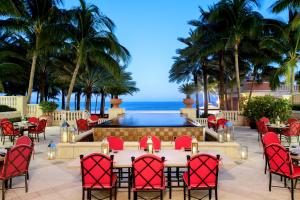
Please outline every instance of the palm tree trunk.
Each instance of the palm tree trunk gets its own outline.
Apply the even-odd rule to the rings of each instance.
[[[236,78],[237,90],[237,111],[239,111],[239,107],[240,95],[240,79],[239,74],[240,76],[239,71],[239,60],[238,55],[239,57],[238,50],[238,44],[236,43],[234,47],[234,51],[235,65]]]
[[[100,116],[103,117],[104,117],[105,111],[105,95],[102,89],[101,93],[101,97],[100,110]]]
[[[95,110],[95,114],[97,114],[97,110],[98,98],[98,96],[100,95],[96,94],[96,98],[95,107],[94,112]]]
[[[76,66],[74,71],[72,77],[69,87],[67,96],[66,109],[66,110],[70,110],[70,101],[74,86],[75,86],[75,83],[77,76],[81,63],[81,55],[79,52],[79,54]]]
[[[81,108],[80,103],[81,105],[81,93],[79,90],[76,94],[77,98],[77,103],[76,110],[80,110]]]
[[[197,118],[201,117],[199,115],[199,105],[200,107],[199,100],[199,89],[198,91],[199,87],[199,85],[198,76],[196,72],[194,75],[194,82],[196,89],[196,95],[195,93],[196,99],[196,118]]]
[[[36,104],[39,104],[39,90],[37,90],[36,100]]]
[[[253,78],[252,79],[251,86],[248,99],[250,100],[252,96],[254,85],[256,73],[256,69],[254,66]]]
[[[204,99],[204,117],[207,117],[208,115],[208,79],[207,68],[206,64],[201,65],[203,66],[203,80],[204,78],[203,83]]]
[[[230,93],[230,110],[234,110],[233,99],[234,93],[234,89],[232,85]]]
[[[294,71],[295,67],[293,66],[291,66],[291,86],[290,91],[291,89],[290,93],[291,91],[291,103],[293,104],[294,89],[295,76],[295,72]]]
[[[62,99],[62,110],[65,110],[65,92],[64,88],[61,89]]]
[[[46,78],[43,72],[41,72],[40,77],[40,87],[39,85],[40,93],[40,99],[41,101],[45,101],[45,88],[46,84],[45,82]]]
[[[219,67],[219,97],[220,109],[223,110],[225,109],[225,101],[224,97],[225,89],[225,85],[224,81],[225,77],[225,68],[223,64],[224,60],[223,61],[224,57],[223,52],[220,52]]]
[[[86,95],[86,101],[85,108],[89,113],[91,111],[90,107],[91,109],[91,94],[89,91]]]
[[[27,94],[27,103],[30,104],[31,98],[33,87],[34,78],[36,66],[37,57],[38,57],[36,52],[35,51],[32,58],[32,62],[31,69],[29,82]]]

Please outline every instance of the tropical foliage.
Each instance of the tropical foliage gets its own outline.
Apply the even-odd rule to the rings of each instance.
[[[272,122],[276,122],[274,121],[279,117],[281,121],[286,121],[291,115],[292,107],[290,103],[287,99],[280,98],[276,98],[271,96],[262,96],[260,97],[253,97],[246,105],[244,109],[244,115],[251,121],[258,121],[260,118],[265,117],[269,118]]]
[[[117,38],[114,34],[115,25],[111,19],[103,14],[97,6],[85,2],[85,0],[79,0],[79,6],[68,10],[60,8],[64,0],[0,0],[0,91],[10,95],[27,95],[28,102],[32,102],[31,96],[33,91],[37,92],[37,97],[36,102],[48,101],[50,99],[56,99],[57,95],[62,95],[62,108],[70,110],[71,95],[75,93],[76,103],[76,108],[80,110],[80,101],[81,95],[85,95],[86,102],[85,108],[90,111],[92,94],[100,94],[104,97],[112,93],[106,88],[113,88],[121,90],[117,95],[131,94],[138,91],[132,78],[132,74],[126,71],[126,67],[130,60],[130,55],[127,49],[119,43]],[[105,97],[100,99],[104,101]]]
[[[300,7],[300,0],[275,0],[270,9],[275,13],[281,12],[287,9],[289,14],[288,21],[282,21],[275,19],[264,18],[257,10],[260,5],[260,0],[221,0],[206,10],[200,8],[200,15],[198,19],[189,21],[188,24],[192,26],[188,37],[178,39],[185,47],[176,50],[177,55],[174,58],[174,63],[171,68],[169,78],[170,82],[183,83],[188,82],[192,80],[197,88],[201,87],[204,94],[204,115],[207,115],[209,85],[215,85],[220,101],[220,108],[223,110],[231,110],[240,109],[239,103],[241,99],[241,94],[240,86],[243,81],[252,81],[249,97],[249,101],[251,99],[254,83],[260,83],[264,81],[270,81],[272,89],[275,89],[281,85],[283,81],[290,84],[290,90],[292,94],[294,93],[295,73],[299,60],[300,22],[300,14],[298,11]],[[198,97],[196,92],[196,103]]]

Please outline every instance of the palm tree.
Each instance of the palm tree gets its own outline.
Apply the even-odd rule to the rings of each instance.
[[[281,21],[273,20],[269,21],[273,23],[269,25],[272,31],[270,35],[265,38],[261,43],[261,47],[272,50],[276,53],[280,53],[283,59],[280,63],[279,62],[280,66],[274,75],[278,80],[280,76],[285,75],[285,80],[290,86],[290,91],[291,95],[295,95],[294,94],[295,70],[297,66],[297,64],[300,60],[300,56],[299,52],[300,48],[300,23],[299,25],[298,20],[299,12],[290,10],[289,15],[289,22],[287,23]]]
[[[227,39],[226,48],[233,48],[234,56],[236,84],[237,86],[237,108],[239,111],[240,87],[240,82],[239,51],[239,47],[241,43],[245,37],[254,37],[257,32],[259,32],[261,25],[261,21],[263,18],[261,14],[253,10],[253,6],[259,6],[259,0],[221,0],[216,6],[216,8],[213,13],[211,13],[209,21],[213,23],[222,21],[221,22],[225,23],[229,31],[229,34]]]
[[[21,32],[26,35],[32,35],[33,41],[33,45],[31,50],[32,56],[31,68],[27,94],[27,99],[28,103],[30,103],[33,86],[36,67],[38,57],[41,51],[52,49],[50,44],[51,42],[51,36],[57,36],[58,26],[56,26],[58,22],[62,19],[60,11],[56,6],[62,0],[39,0],[31,1],[33,0],[14,1],[10,0],[4,4],[1,4],[1,8],[0,13],[3,18],[0,22],[0,26],[8,30],[14,31]]]
[[[100,63],[102,63],[102,67],[103,66],[116,69],[119,67],[116,64],[112,65],[113,56],[116,56],[121,59],[122,62],[127,63],[130,56],[127,50],[117,42],[117,40],[113,33],[114,24],[109,18],[101,14],[98,8],[94,5],[87,5],[84,0],[80,0],[80,6],[68,12],[71,19],[70,24],[65,27],[68,38],[72,47],[72,51],[76,53],[76,64],[74,69],[69,87],[67,96],[66,109],[69,110],[70,108],[70,100],[76,80],[79,69],[86,63],[87,53],[91,54]]]
[[[291,9],[299,8],[300,6],[300,0],[276,0],[276,2],[271,6],[272,10],[274,13],[278,13],[286,9],[292,10]]]
[[[126,70],[126,66],[120,66],[119,71],[114,73],[112,78],[105,83],[108,95],[109,94],[111,94],[112,98],[114,98],[118,99],[120,95],[127,95],[127,94],[131,95],[134,93],[139,91],[140,90],[136,87],[136,83],[137,82],[133,81],[132,74],[131,72],[127,72]]]

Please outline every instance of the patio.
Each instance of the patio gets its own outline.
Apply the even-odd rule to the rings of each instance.
[[[272,192],[268,192],[268,175],[264,175],[264,163],[262,151],[262,147],[258,145],[257,138],[257,134],[256,130],[252,130],[247,127],[236,127],[236,140],[242,145],[247,145],[249,148],[249,158],[245,161],[238,161],[226,162],[220,170],[219,177],[219,198],[223,200],[230,199],[265,199],[276,200],[274,199],[286,200],[290,199],[290,193],[288,189],[278,188],[272,188]],[[80,170],[68,167],[73,161],[62,161],[58,160],[50,161],[46,159],[47,145],[51,140],[58,143],[59,137],[59,127],[52,127],[46,129],[47,141],[42,140],[35,145],[35,156],[31,163],[30,169],[29,192],[26,194],[22,188],[8,190],[6,194],[6,199],[41,199],[45,200],[50,199],[81,199],[81,179]],[[180,189],[173,189],[173,199],[183,199],[183,191]],[[24,187],[23,178],[13,178],[13,187]],[[127,199],[127,189],[118,189],[118,199]],[[279,178],[274,176],[273,185],[283,185]],[[300,190],[295,190],[295,200],[300,196]],[[168,199],[167,189],[163,198]]]

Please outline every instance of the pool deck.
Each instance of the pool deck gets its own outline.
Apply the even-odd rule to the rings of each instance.
[[[247,145],[249,149],[249,159],[245,161],[239,161],[233,160],[224,162],[219,174],[219,200],[290,200],[290,194],[289,190],[285,188],[272,188],[272,192],[268,192],[268,176],[263,173],[264,163],[262,151],[262,147],[258,143],[256,130],[252,130],[246,127],[235,127],[236,141],[242,145]],[[30,169],[29,192],[26,194],[23,188],[11,189],[6,192],[6,200],[23,200],[27,199],[44,200],[51,200],[55,199],[64,200],[77,200],[81,199],[81,178],[79,169],[71,169],[67,167],[74,161],[64,161],[58,160],[50,161],[46,159],[47,151],[47,145],[52,139],[55,143],[59,141],[59,127],[51,127],[46,130],[47,139],[45,142],[42,138],[41,142],[36,144],[34,160],[31,161]],[[183,199],[183,192],[180,188],[173,191],[173,199],[178,200]],[[13,179],[13,187],[24,187],[24,182],[23,177]],[[127,199],[127,191],[121,188],[118,192],[118,199],[123,200]],[[279,177],[274,176],[273,181],[273,185],[283,185]],[[300,199],[300,190],[295,190],[295,199]],[[164,199],[168,199],[167,189],[164,195]],[[298,182],[298,189],[300,186]]]

